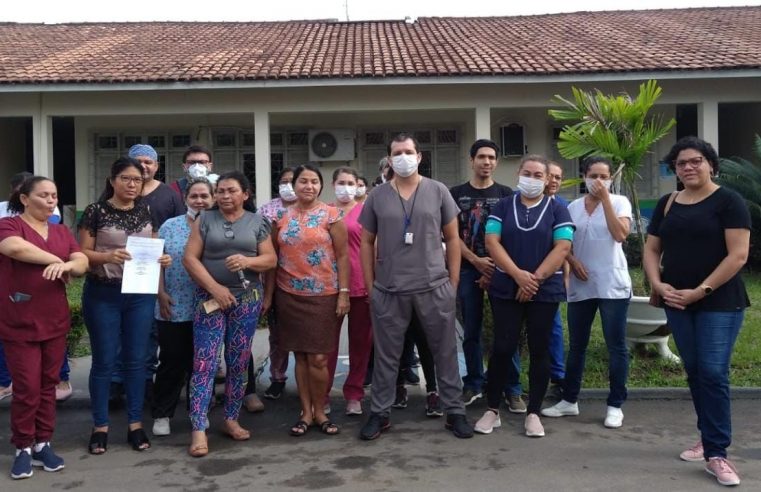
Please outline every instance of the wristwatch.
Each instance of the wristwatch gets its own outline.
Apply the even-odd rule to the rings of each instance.
[[[713,291],[714,289],[710,286],[706,284],[703,284],[698,287],[703,291],[703,292],[705,296],[706,296],[710,295]]]

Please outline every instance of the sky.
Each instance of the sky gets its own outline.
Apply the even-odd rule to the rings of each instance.
[[[361,20],[386,20],[438,16],[507,16],[582,11],[643,9],[757,5],[759,1],[747,0],[620,0],[616,2],[609,0],[534,0],[522,2],[512,2],[508,0],[269,0],[228,1],[164,0],[131,0],[119,2],[97,2],[78,0],[5,0],[0,11],[0,21],[46,23],[124,21],[262,21],[316,19]]]

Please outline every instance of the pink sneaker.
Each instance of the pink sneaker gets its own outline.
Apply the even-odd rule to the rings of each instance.
[[[735,467],[731,462],[724,458],[718,457],[711,457],[705,467],[706,472],[716,477],[719,484],[726,486],[740,485],[740,479]]]
[[[704,461],[704,451],[702,441],[698,441],[694,446],[690,448],[683,451],[679,456],[682,460],[689,462],[695,462]]]

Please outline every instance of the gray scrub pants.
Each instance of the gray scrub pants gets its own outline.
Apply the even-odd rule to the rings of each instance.
[[[444,284],[429,291],[410,294],[396,294],[383,292],[374,287],[370,297],[375,352],[371,396],[371,412],[385,416],[389,415],[391,406],[394,400],[398,370],[406,333],[414,310],[419,320],[434,359],[439,394],[442,405],[447,414],[465,414],[465,407],[461,400],[462,388],[457,352],[457,340],[455,322],[455,307],[456,293],[448,279]]]

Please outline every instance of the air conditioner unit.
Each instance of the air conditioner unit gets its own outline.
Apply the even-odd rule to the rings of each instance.
[[[315,130],[309,130],[309,157],[310,161],[349,161],[355,159],[356,155],[355,148],[355,131],[347,129],[319,129]]]

